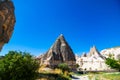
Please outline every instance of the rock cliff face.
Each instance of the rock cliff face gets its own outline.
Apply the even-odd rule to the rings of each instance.
[[[82,56],[78,58],[77,57],[76,63],[79,64],[79,68],[77,69],[82,70],[85,71],[83,70],[90,71],[105,71],[110,70],[105,63],[105,57],[99,53],[99,52],[95,46],[93,46],[90,50],[90,52],[86,55],[82,54],[84,55]]]
[[[13,2],[9,0],[0,0],[0,50],[1,50],[4,44],[9,42],[10,39],[14,29],[15,20],[14,7]]]
[[[69,65],[75,65],[76,61],[75,56],[72,50],[66,41],[63,35],[61,34],[57,39],[55,42],[51,47],[42,58],[41,62],[42,60],[42,64],[46,64],[51,66],[55,66],[59,64],[60,63],[67,63]]]
[[[101,51],[101,54],[107,58],[111,56],[112,57],[114,57],[116,59],[120,59],[120,47],[115,47],[111,48],[105,49]]]

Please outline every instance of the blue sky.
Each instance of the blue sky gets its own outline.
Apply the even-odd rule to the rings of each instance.
[[[14,32],[9,43],[4,46],[0,55],[4,55],[5,54],[10,50],[18,50],[30,52],[32,54],[36,56],[40,55],[42,53],[46,52],[55,41],[58,36],[62,33],[75,53],[88,52],[90,48],[94,45],[100,50],[116,46],[120,46],[120,1],[118,0],[13,0],[15,7],[16,22]]]

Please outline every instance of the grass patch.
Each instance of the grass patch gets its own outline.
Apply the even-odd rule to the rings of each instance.
[[[102,76],[107,79],[112,80],[120,80],[120,73],[116,74],[114,73],[110,73],[112,74],[103,74]]]
[[[89,73],[87,74],[90,80],[120,80],[120,73],[105,73],[101,72],[103,73],[96,73],[98,74],[93,73]]]

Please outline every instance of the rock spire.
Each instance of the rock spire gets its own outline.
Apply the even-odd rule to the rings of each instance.
[[[55,42],[47,52],[45,55],[45,58],[52,57],[55,59],[53,60],[59,60],[63,62],[68,61],[74,60],[75,62],[75,56],[71,48],[67,42],[66,41],[62,33],[57,39]]]
[[[66,63],[71,67],[73,68],[75,66],[76,62],[75,56],[71,48],[67,42],[62,34],[57,38],[57,40],[55,42],[47,52],[42,56],[41,60],[41,64],[46,64],[50,66],[54,67],[61,63]]]

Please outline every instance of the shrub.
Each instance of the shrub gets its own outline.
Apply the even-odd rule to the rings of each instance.
[[[69,71],[70,70],[67,64],[65,63],[60,63],[59,65],[58,63],[58,68],[62,70],[63,74],[65,71]]]
[[[34,60],[33,56],[26,52],[25,52],[9,51],[9,53],[5,55],[3,59],[0,60],[0,80],[35,80],[37,76],[37,70],[39,66],[39,65],[35,59]]]
[[[110,58],[107,58],[106,60],[106,64],[110,66],[112,68],[120,71],[120,60],[116,60],[113,58],[114,59]]]

